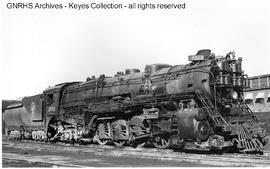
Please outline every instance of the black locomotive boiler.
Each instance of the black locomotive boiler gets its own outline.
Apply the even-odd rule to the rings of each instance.
[[[8,107],[3,116],[7,129],[6,133],[12,138],[59,141],[86,142],[95,141],[102,145],[112,143],[117,145],[130,144],[134,146],[146,142],[151,143],[158,148],[177,147],[175,148],[202,150],[225,150],[229,149],[240,152],[255,152],[262,151],[266,141],[266,134],[259,121],[243,100],[243,89],[249,85],[241,67],[243,58],[236,58],[233,51],[224,56],[217,56],[209,50],[199,50],[196,55],[189,56],[190,64],[173,66],[165,64],[146,65],[144,73],[136,69],[128,69],[124,72],[118,72],[113,78],[102,75],[98,78],[92,77],[83,82],[72,82],[59,84],[44,90],[42,94],[23,98],[21,102]]]

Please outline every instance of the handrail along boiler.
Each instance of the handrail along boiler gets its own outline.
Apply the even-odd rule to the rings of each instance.
[[[190,64],[173,66],[165,64],[146,65],[144,73],[136,69],[127,69],[125,73],[119,71],[113,78],[102,75],[98,78],[93,77],[84,82],[63,83],[47,89],[41,94],[23,98],[20,104],[8,106],[4,114],[4,120],[7,127],[7,132],[11,138],[19,138],[41,140],[83,142],[89,142],[96,141],[100,144],[114,143],[119,146],[129,143],[135,146],[142,143],[151,143],[158,148],[166,148],[171,147],[200,150],[231,150],[245,152],[260,152],[266,143],[265,131],[256,117],[243,101],[243,89],[249,85],[241,67],[243,58],[236,59],[234,51],[224,56],[216,56],[209,50],[199,50],[196,55],[189,56]]]

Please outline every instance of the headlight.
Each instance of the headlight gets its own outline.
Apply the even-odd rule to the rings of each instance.
[[[236,91],[232,91],[234,92],[231,92],[231,97],[236,100],[238,97],[238,93]]]

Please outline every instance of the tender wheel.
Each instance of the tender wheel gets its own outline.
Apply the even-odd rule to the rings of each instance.
[[[33,140],[37,140],[36,132],[34,131],[32,131],[32,138]]]
[[[157,148],[162,149],[168,148],[169,147],[171,142],[170,138],[158,137],[156,137],[154,143],[153,141],[153,145]]]

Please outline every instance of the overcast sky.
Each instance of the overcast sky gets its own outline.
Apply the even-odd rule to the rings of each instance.
[[[218,0],[190,0],[180,1],[166,0],[162,2],[186,3],[186,10],[167,10],[163,11],[157,10],[84,10],[80,11],[74,10],[8,10],[5,3],[14,1],[6,0],[1,0],[0,20],[1,92],[2,99],[15,99],[40,93],[46,88],[62,82],[73,81],[85,81],[87,76],[104,74],[112,76],[118,71],[123,71],[127,68],[138,68],[142,71],[146,64],[157,63],[166,63],[174,65],[187,63],[187,56],[195,53],[200,49],[211,49],[216,55],[224,55],[233,50],[238,57],[243,57],[243,67],[246,73],[250,76],[270,73],[270,2],[259,0]],[[76,0],[68,2],[89,3],[91,0]],[[135,0],[131,1],[110,0],[106,2],[141,2]],[[163,1],[149,0],[144,2],[158,3]],[[55,3],[64,1],[46,0]],[[32,1],[36,2],[47,2],[45,1]]]

